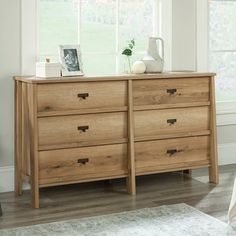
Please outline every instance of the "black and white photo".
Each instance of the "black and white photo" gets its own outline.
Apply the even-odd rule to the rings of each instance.
[[[83,75],[82,64],[81,58],[80,47],[79,45],[61,45],[59,46],[60,50],[60,58],[62,65],[62,76],[68,76]]]

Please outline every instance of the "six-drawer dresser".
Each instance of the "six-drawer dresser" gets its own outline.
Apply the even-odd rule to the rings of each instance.
[[[121,178],[127,178],[127,191],[134,196],[136,192],[135,176],[174,171],[187,171],[197,168],[208,167],[210,183],[218,183],[218,172],[216,138],[216,124],[214,86],[214,73],[165,73],[158,74],[71,77],[46,79],[31,77],[14,77],[15,83],[15,191],[17,196],[22,193],[22,183],[25,179],[30,181],[32,194],[32,204],[34,208],[39,208],[39,189],[45,187],[90,181]]]

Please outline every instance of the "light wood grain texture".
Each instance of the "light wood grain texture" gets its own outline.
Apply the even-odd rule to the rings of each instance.
[[[135,106],[142,105],[146,105],[169,104],[187,103],[198,102],[204,102],[209,101],[209,78],[200,78],[196,77],[194,80],[189,78],[179,79],[173,79],[151,80],[139,80],[133,82],[134,104]]]
[[[172,79],[179,78],[193,78],[208,77],[215,76],[215,73],[211,73],[207,72],[208,73],[190,72],[166,72],[168,73],[150,74],[126,74],[106,75],[92,76],[86,75],[88,76],[67,77],[45,78],[29,77],[31,76],[25,77],[27,76],[15,76],[14,79],[20,81],[28,83],[44,84],[65,83],[72,83],[94,81],[117,81],[132,80],[153,79],[174,78]]]
[[[133,101],[132,84],[132,80],[128,81],[128,125],[128,141],[129,139],[128,146],[128,156],[129,154],[128,163],[128,170],[127,187],[129,194],[134,195],[136,195],[135,168],[135,163],[134,144],[134,128],[133,105]]]
[[[77,142],[79,141],[72,143],[74,142],[61,144],[60,145],[56,144],[55,145],[49,144],[51,145],[45,145],[39,146],[39,151],[54,150],[60,149],[75,148],[84,147],[97,146],[104,145],[121,144],[126,143],[128,142],[128,138],[121,138],[117,139],[113,139],[95,140],[83,141]]]
[[[206,162],[209,166],[210,152],[210,140],[209,136],[198,136],[200,137],[182,138],[165,140],[144,142],[139,142],[135,143],[136,169],[137,173],[141,173],[152,172],[165,169],[165,170],[172,169],[176,165],[183,169],[192,165],[199,164],[203,163],[203,166]]]
[[[38,130],[37,109],[37,99],[36,101],[37,94],[37,90],[36,85],[30,83],[28,87],[29,91],[29,95],[28,99],[29,107],[29,123],[30,131],[29,129],[30,137],[30,170],[31,168],[30,175],[31,188],[32,202],[32,206],[35,208],[39,208],[39,177],[38,156]]]
[[[58,185],[127,177],[127,190],[132,195],[136,195],[136,176],[171,171],[183,171],[187,172],[191,169],[209,167],[210,182],[218,183],[216,141],[215,112],[213,79],[214,73],[167,73],[155,75],[130,75],[90,77],[57,78],[48,80],[35,78],[14,77],[15,81],[21,86],[16,86],[16,113],[15,117],[16,131],[16,154],[15,158],[16,166],[16,195],[21,193],[22,180],[31,180],[32,202],[34,208],[39,208],[39,188]]]
[[[109,178],[112,174],[113,176],[126,175],[127,173],[127,144],[118,144],[116,145],[111,145],[90,147],[80,148],[66,149],[50,151],[45,151],[39,152],[39,182],[45,184],[52,183],[52,179],[56,179],[55,184],[59,182],[62,184],[65,177],[67,181],[72,180],[76,177],[77,183],[81,180],[89,179],[93,176],[94,179]]]
[[[126,194],[125,180],[112,180],[110,185],[106,185],[107,181],[103,181],[46,188],[40,189],[41,208],[36,210],[31,208],[29,203],[30,197],[30,191],[25,191],[21,197],[15,197],[13,192],[4,193],[0,193],[3,212],[0,222],[0,229],[12,228],[45,223],[62,221],[87,217],[97,216],[145,208],[181,203],[185,203],[196,208],[201,211],[227,223],[227,214],[234,182],[236,165],[231,165],[227,166],[220,166],[220,181],[219,185],[208,184],[209,177],[207,168],[194,170],[192,178],[180,174],[176,172],[137,177],[137,197],[133,198]]]
[[[15,192],[16,196],[18,196],[22,194],[22,176],[21,172],[23,167],[22,166],[22,82],[18,81],[15,81],[15,157],[14,161],[15,167]]]
[[[89,177],[87,176],[82,176],[85,178],[78,178],[78,175],[70,176],[58,177],[47,179],[41,179],[40,182],[40,188],[50,187],[57,186],[72,184],[81,183],[91,182],[95,182],[103,180],[108,182],[114,179],[125,178],[127,178],[128,174],[124,174],[124,171],[122,170],[120,171],[113,172],[107,173],[109,172],[104,173],[102,172],[98,178],[98,173],[90,173]],[[109,178],[108,176],[109,174]]]
[[[97,109],[108,108],[123,107],[127,105],[127,87],[125,81],[115,81],[111,82],[93,82],[73,84],[70,83],[45,85],[38,85],[38,112],[45,113],[49,112],[62,111],[68,111],[88,109]]]
[[[201,136],[205,136],[210,135],[210,130],[203,130],[205,131],[201,131],[185,132],[180,132],[173,134],[174,133],[164,134],[157,134],[155,135],[135,137],[135,139],[134,140],[138,142],[143,141],[160,140],[164,140],[172,138],[181,138],[186,137]]]
[[[41,151],[44,145],[48,146],[53,145],[58,147],[59,149],[61,144],[64,146],[67,144],[76,143],[83,145],[83,142],[106,140],[109,144],[110,139],[111,140],[127,138],[127,115],[123,111],[118,113],[111,113],[91,115],[67,116],[54,117],[40,118],[38,119],[39,133],[39,144]],[[84,131],[82,130],[84,127]]]
[[[182,108],[197,107],[206,106],[210,106],[210,101],[206,101],[208,102],[194,102],[190,103],[188,102],[180,103],[176,104],[176,103],[171,104],[167,104],[151,105],[140,105],[134,106],[134,111],[138,111],[153,110],[168,109],[177,108],[175,107]]]
[[[92,108],[79,110],[75,110],[57,111],[52,111],[42,112],[38,112],[38,117],[45,117],[58,116],[73,115],[90,114],[106,113],[117,112],[127,112],[128,110],[127,106],[122,106],[124,107],[117,107],[99,108]]]
[[[168,109],[162,110],[138,111],[134,113],[135,133],[135,137],[141,137],[167,134],[171,135],[172,134],[174,135],[178,133],[190,132],[199,131],[205,131],[210,129],[209,120],[210,115],[209,111],[209,107],[197,107],[195,108]]]
[[[150,168],[146,169],[145,172],[136,172],[136,176],[139,176],[148,175],[160,173],[173,172],[177,172],[183,174],[183,170],[187,170],[191,168],[191,170],[200,169],[205,168],[210,166],[210,164],[209,160],[205,160],[207,161],[198,161],[191,163],[187,162],[185,163],[176,163],[170,166],[168,166],[168,169],[166,168],[167,166],[160,166],[159,170],[158,171],[154,169],[155,170],[150,170]]]
[[[218,165],[218,161],[217,156],[218,156],[217,149],[217,137],[216,120],[216,116],[215,97],[215,84],[214,77],[211,77],[211,115],[210,120],[211,138],[211,149],[210,147],[211,155],[211,165],[209,168],[209,178],[210,182],[217,184],[219,183]]]
[[[30,174],[30,145],[29,126],[29,112],[28,99],[27,101],[28,95],[28,84],[24,83],[22,83],[22,138],[21,136],[22,144],[22,173],[23,177],[25,176],[29,176]]]

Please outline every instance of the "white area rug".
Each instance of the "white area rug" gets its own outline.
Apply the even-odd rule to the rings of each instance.
[[[177,204],[175,205],[171,205],[154,208],[150,208],[114,214],[67,221],[45,224],[0,231],[0,236],[79,236],[227,236],[236,235],[236,232],[228,225],[185,204]]]

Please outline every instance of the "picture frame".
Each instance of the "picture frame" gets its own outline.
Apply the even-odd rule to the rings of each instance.
[[[84,75],[83,70],[83,66],[82,62],[81,57],[80,45],[59,45],[60,63],[61,61],[62,67],[62,76],[82,76]]]

